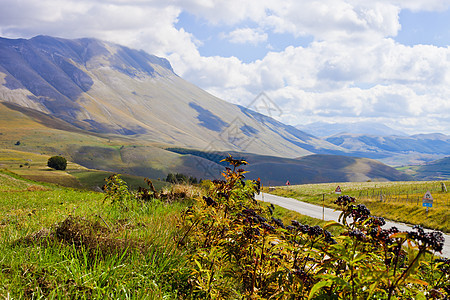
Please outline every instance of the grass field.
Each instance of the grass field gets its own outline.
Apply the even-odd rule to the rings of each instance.
[[[142,299],[164,298],[177,299],[176,290],[166,276],[178,276],[177,271],[183,268],[183,253],[178,252],[171,237],[175,229],[176,217],[186,205],[184,202],[168,204],[157,201],[141,205],[136,209],[123,210],[104,201],[104,194],[93,192],[67,188],[46,183],[42,184],[25,179],[7,172],[2,172],[0,178],[0,264],[2,271],[0,275],[0,293],[2,297],[15,299],[42,298],[80,299],[87,298],[107,299],[126,298],[130,295]]]
[[[114,172],[109,172],[89,169],[69,161],[66,170],[62,171],[53,170],[47,166],[47,161],[50,156],[21,151],[8,149],[0,149],[0,169],[7,170],[24,178],[37,181],[58,184],[67,187],[99,190],[105,183],[105,178],[109,177]],[[142,176],[138,176],[123,174],[122,177],[129,185],[132,190],[136,190],[139,186],[143,187],[147,186]],[[156,189],[161,189],[168,184],[160,180],[152,180]]]
[[[442,190],[442,182],[450,188],[450,181],[426,181],[422,182],[374,182],[311,184],[270,188],[266,188],[265,191],[278,195],[293,198],[318,205],[322,205],[325,197],[325,206],[333,208],[338,208],[333,203],[338,196],[334,191],[339,184],[343,195],[349,195],[355,197],[358,203],[363,203],[371,210],[372,214],[384,217],[391,220],[412,224],[419,224],[425,227],[441,230],[447,233],[450,232],[450,193],[446,192]],[[428,189],[434,198],[433,207],[429,209],[427,214],[426,208],[422,206],[422,198]]]
[[[192,197],[200,198],[202,191],[194,187],[177,187],[186,193],[187,198],[167,203],[156,200],[146,203],[127,203],[127,209],[111,205],[108,201],[104,201],[105,194],[91,191],[68,188],[57,185],[29,180],[8,171],[1,171],[0,176],[0,256],[0,295],[8,299],[50,298],[73,299],[125,299],[129,297],[136,299],[184,299],[176,291],[186,283],[187,273],[185,253],[177,249],[174,238],[180,212],[192,203]],[[277,206],[275,216],[283,219],[286,224],[295,219],[305,224],[315,225],[324,223]],[[98,175],[89,174],[81,182]]]

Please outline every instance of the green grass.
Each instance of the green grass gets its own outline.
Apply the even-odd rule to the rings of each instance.
[[[77,179],[84,188],[91,189],[97,187],[102,187],[105,183],[105,179],[114,173],[110,172],[93,170],[74,170],[68,172]],[[121,174],[121,178],[126,181],[128,185],[131,190],[136,190],[140,187],[144,187],[147,188],[147,185],[144,180],[144,177],[125,174]],[[168,183],[164,181],[158,180],[152,180],[154,187],[158,190],[160,190],[168,185]]]
[[[11,183],[11,190],[0,190],[0,264],[0,295],[16,299],[37,298],[124,299],[130,297],[136,299],[174,299],[178,297],[176,289],[172,284],[179,280],[182,286],[183,267],[185,263],[183,253],[176,248],[173,236],[176,230],[176,224],[179,213],[186,207],[187,203],[177,202],[169,204],[157,201],[146,203],[128,203],[128,209],[124,210],[103,201],[105,194],[66,188],[48,184],[42,186],[43,190],[35,189],[27,190],[29,181],[3,173],[2,186]]]
[[[0,167],[4,170],[8,170],[7,172],[19,175],[23,178],[43,182],[58,184],[62,186],[75,188],[92,189],[97,190],[105,184],[105,178],[109,177],[113,172],[88,169],[72,162],[68,162],[67,170],[63,171],[58,171],[47,167],[47,163],[49,156],[16,150],[4,149],[0,149]],[[128,184],[131,190],[136,190],[140,187],[147,187],[143,176],[138,176],[123,174],[122,177]],[[166,182],[159,180],[152,180],[156,189],[160,190],[168,185]],[[0,191],[2,178],[0,176]],[[8,189],[11,183],[5,185]]]
[[[68,188],[52,184],[35,182],[3,170],[0,174],[0,254],[0,295],[14,299],[48,298],[73,299],[185,299],[187,290],[188,264],[185,253],[176,247],[177,226],[182,211],[191,204],[190,200],[173,200],[169,203],[156,200],[144,203],[126,202],[126,209],[112,205],[104,199],[105,194],[91,191]],[[287,225],[293,219],[308,225],[324,224],[319,220],[315,220],[276,206],[274,217],[281,218]],[[202,191],[196,187],[174,186],[174,192],[185,192],[188,199],[201,197]],[[88,174],[88,179],[96,176],[100,174]]]
[[[325,206],[333,208],[339,208],[332,203],[338,196],[333,192],[339,184],[343,195],[349,195],[355,197],[358,203],[364,203],[371,211],[373,215],[381,216],[390,220],[412,224],[418,224],[428,228],[440,230],[447,233],[450,232],[450,193],[442,192],[441,181],[425,181],[423,182],[377,182],[343,183],[311,184],[282,187],[277,187],[273,190],[266,189],[266,191],[281,196],[294,198],[303,201],[318,205],[322,205],[323,194],[325,197]],[[422,198],[427,190],[430,190],[434,199],[433,207],[429,209],[428,214],[422,204]],[[450,181],[444,181],[447,187],[450,187]]]
[[[53,170],[47,166],[47,162],[50,156],[16,150],[6,149],[0,149],[0,168],[19,175],[23,178],[44,182],[57,184],[68,187],[80,188],[82,187],[79,181],[73,176],[68,173],[70,172],[83,170],[87,169],[73,162],[68,162],[67,169],[64,171]]]

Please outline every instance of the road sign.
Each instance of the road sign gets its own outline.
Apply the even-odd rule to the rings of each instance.
[[[337,186],[336,191],[335,189],[335,194],[341,194],[341,190],[340,186]]]
[[[286,183],[286,186],[289,186],[290,184],[289,179]]]
[[[433,205],[433,198],[430,192],[428,190],[423,197],[423,207],[432,207]]]

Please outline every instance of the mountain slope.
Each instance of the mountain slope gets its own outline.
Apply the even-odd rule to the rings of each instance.
[[[448,180],[450,177],[450,157],[445,157],[445,158],[438,160],[430,162],[424,165],[418,166],[414,169],[414,178],[418,180],[444,180],[442,179]]]
[[[71,161],[89,168],[114,172],[139,175],[151,178],[164,178],[169,173],[181,172],[205,179],[205,170],[195,167],[200,163],[208,168],[215,166],[216,164],[205,159],[177,154],[163,149],[167,146],[127,136],[115,135],[103,135],[82,130],[68,123],[38,111],[13,105],[9,103],[0,103],[0,149],[8,149],[51,156],[52,155],[62,155]]]
[[[39,36],[28,40],[0,39],[0,100],[10,102],[46,113],[65,121],[81,129],[99,133],[108,133],[138,136],[144,140],[200,149],[219,151],[231,150],[278,156],[297,157],[314,153],[324,153],[345,154],[346,150],[257,113],[221,100],[185,81],[174,73],[168,61],[148,54],[144,52],[93,39],[70,40],[43,36]]]
[[[294,126],[298,129],[306,132],[318,137],[326,137],[338,134],[344,134],[342,133],[353,134],[361,134],[367,135],[388,136],[394,135],[399,136],[406,136],[407,134],[397,130],[391,128],[383,124],[371,122],[342,123],[332,123],[316,122],[310,124],[304,125],[300,125]]]
[[[206,152],[199,150],[176,148],[172,148],[164,144],[149,142],[132,136],[114,135],[105,135],[82,130],[68,123],[41,112],[7,103],[0,103],[0,149],[8,149],[30,153],[29,159],[35,160],[33,152],[50,156],[57,154],[65,156],[69,160],[88,168],[142,176],[152,178],[165,178],[168,173],[182,173],[199,178],[219,178],[224,166],[219,162],[230,153],[236,157],[245,158],[250,164],[246,169],[250,172],[247,177],[252,178],[260,177],[265,185],[283,184],[288,180],[293,184],[316,182],[334,182],[376,180],[406,180],[407,176],[387,166],[372,160],[331,155],[314,155],[293,159],[247,153],[227,152]]]
[[[381,136],[343,133],[325,138],[329,142],[346,149],[356,155],[379,159],[385,163],[396,165],[407,164],[416,164],[430,161],[450,155],[450,136],[442,134],[425,134],[406,136]]]

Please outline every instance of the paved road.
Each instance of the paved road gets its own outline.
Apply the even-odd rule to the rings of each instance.
[[[292,210],[311,217],[319,219],[323,219],[322,218],[324,212],[324,220],[328,221],[331,220],[337,221],[341,211],[334,211],[333,209],[327,208],[324,209],[320,206],[315,205],[297,200],[292,198],[287,198],[269,194],[265,193],[261,193],[260,195],[257,195],[256,199],[275,204],[290,210]],[[412,226],[400,223],[390,222],[392,221],[386,221],[386,225],[384,225],[384,228],[389,228],[395,226],[401,231],[408,231],[412,229]],[[450,257],[450,235],[444,234],[445,242],[443,250],[442,255],[446,257]]]

